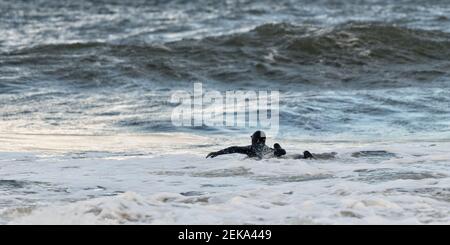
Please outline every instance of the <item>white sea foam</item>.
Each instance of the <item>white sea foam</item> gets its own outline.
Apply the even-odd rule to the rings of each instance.
[[[448,142],[391,143],[385,142],[367,144],[343,143],[327,144],[321,143],[309,144],[308,148],[314,151],[335,149],[338,153],[337,158],[329,160],[317,160],[271,159],[257,161],[237,155],[224,156],[213,159],[205,159],[203,154],[211,148],[193,150],[191,154],[185,154],[183,150],[151,156],[97,153],[78,156],[70,155],[56,156],[32,155],[28,153],[1,153],[0,186],[2,208],[0,217],[1,223],[18,224],[431,224],[450,224],[450,179]],[[285,144],[289,152],[293,152],[298,144]],[[386,153],[370,154],[369,150],[388,150],[390,154]],[[352,154],[356,152],[366,152],[363,154]]]

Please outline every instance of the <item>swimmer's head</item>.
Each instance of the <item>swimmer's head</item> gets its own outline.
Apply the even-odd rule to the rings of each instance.
[[[266,138],[266,136],[264,132],[260,131],[257,131],[251,136],[252,140],[252,145],[257,144],[265,144]]]
[[[281,147],[279,143],[275,143],[274,145],[274,149],[281,149]]]

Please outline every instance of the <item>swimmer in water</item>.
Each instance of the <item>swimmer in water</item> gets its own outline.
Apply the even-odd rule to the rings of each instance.
[[[247,155],[248,157],[252,157],[261,159],[264,157],[280,157],[286,155],[286,151],[277,143],[274,144],[274,148],[270,148],[265,144],[266,140],[265,133],[261,131],[257,131],[251,136],[252,140],[252,144],[248,146],[233,146],[216,152],[212,152],[207,155],[206,158],[213,158],[220,155],[238,153]],[[305,159],[309,158],[313,158],[312,154],[306,150],[303,155]]]

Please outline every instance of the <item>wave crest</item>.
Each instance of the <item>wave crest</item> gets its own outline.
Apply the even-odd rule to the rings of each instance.
[[[330,28],[305,25],[279,24],[266,24],[244,33],[199,39],[189,39],[161,44],[138,44],[123,42],[123,44],[99,43],[51,44],[16,51],[2,56],[2,65],[34,66],[37,60],[43,67],[40,75],[51,76],[55,80],[94,81],[98,84],[118,84],[124,78],[150,78],[154,81],[174,80],[179,81],[206,80],[242,82],[267,81],[282,84],[296,83],[305,85],[330,84],[340,87],[344,84],[355,81],[363,86],[381,84],[402,84],[414,82],[433,81],[440,76],[447,75],[450,52],[450,34],[437,31],[414,30],[402,27],[377,23],[350,22]]]

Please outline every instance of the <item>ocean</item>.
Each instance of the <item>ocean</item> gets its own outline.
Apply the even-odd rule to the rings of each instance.
[[[18,1],[0,0],[0,224],[450,224],[450,3],[445,0],[351,0],[347,1],[327,0],[227,0],[223,1],[141,0],[128,2],[113,0],[58,1],[54,0]],[[179,105],[169,100],[176,90],[193,91],[195,83],[201,83],[205,91],[279,91],[279,130],[267,137],[268,146],[278,141],[289,153],[286,157],[257,160],[234,154],[206,160],[207,153],[233,145],[248,145],[254,128],[212,126],[180,127],[172,123],[172,111]],[[290,157],[306,150],[316,153],[333,153],[336,157],[314,160],[294,159]]]

